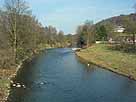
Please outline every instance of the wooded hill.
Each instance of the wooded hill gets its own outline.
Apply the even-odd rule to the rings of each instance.
[[[124,29],[125,27],[125,31],[121,34],[125,35],[132,34],[136,33],[136,14],[132,13],[134,14],[124,15],[122,15],[109,18],[101,21],[96,24],[95,23],[96,32],[97,34],[97,29],[98,29],[102,26],[104,26],[106,30],[107,34],[108,37],[112,37],[118,35],[119,35],[119,33],[117,34],[116,32],[116,35],[114,29],[118,27],[119,26],[123,27]],[[99,36],[97,36],[98,41],[99,40]]]
[[[135,45],[135,41],[136,37],[135,39],[136,29],[136,14],[131,14],[129,15],[122,15],[114,17],[109,18],[101,21],[95,24],[92,23],[94,22],[87,20],[83,25],[79,25],[77,29],[77,36],[78,36],[77,40],[79,47],[84,47],[84,46],[86,47],[91,45],[96,41],[107,41],[112,38],[112,39],[117,41],[118,42],[124,43],[124,40],[128,40],[129,39],[133,45]],[[117,32],[119,31],[115,30],[119,28],[123,28],[124,30],[121,32]],[[126,38],[126,36],[128,37],[130,38]]]
[[[103,25],[104,23],[104,25],[108,23],[111,23],[113,25],[123,26],[124,22],[124,19],[127,18],[133,20],[133,22],[136,22],[136,14],[131,14],[127,15],[122,15],[109,18],[101,21],[96,24],[97,25]]]

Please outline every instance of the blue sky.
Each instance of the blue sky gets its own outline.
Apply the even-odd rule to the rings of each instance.
[[[62,30],[66,33],[75,33],[77,26],[84,23],[85,20],[93,20],[95,23],[102,20],[110,17],[115,16],[122,14],[128,14],[134,12],[134,11],[132,8],[133,6],[136,2],[136,0],[26,0],[29,4],[34,14],[44,26],[51,25],[55,26],[58,29]]]

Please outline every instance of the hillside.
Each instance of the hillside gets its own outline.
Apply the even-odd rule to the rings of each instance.
[[[134,21],[135,23],[136,21],[136,14],[130,14],[128,15],[122,15],[109,18],[101,21],[96,24],[97,25],[105,25],[111,23],[113,25],[121,26],[119,25],[123,26],[124,22],[124,19],[127,18],[128,18]]]

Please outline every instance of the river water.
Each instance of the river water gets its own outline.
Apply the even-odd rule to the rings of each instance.
[[[84,64],[81,63],[71,49],[70,49],[64,48],[66,49],[54,49],[48,50],[32,60],[32,62],[25,64],[23,70],[20,70],[17,77],[15,81],[26,86],[26,88],[17,88],[13,87],[11,91],[11,93],[9,97],[9,102],[136,102],[136,81],[130,80],[127,78],[116,74],[93,65],[92,64],[90,69]]]

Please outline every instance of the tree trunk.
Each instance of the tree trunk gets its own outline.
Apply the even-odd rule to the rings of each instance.
[[[87,33],[88,33],[87,36],[87,49],[90,45],[90,30],[88,28]]]
[[[133,44],[135,47],[135,32],[133,35]]]
[[[17,20],[16,22],[17,18],[17,15],[15,13],[14,24],[14,63],[17,64]]]

